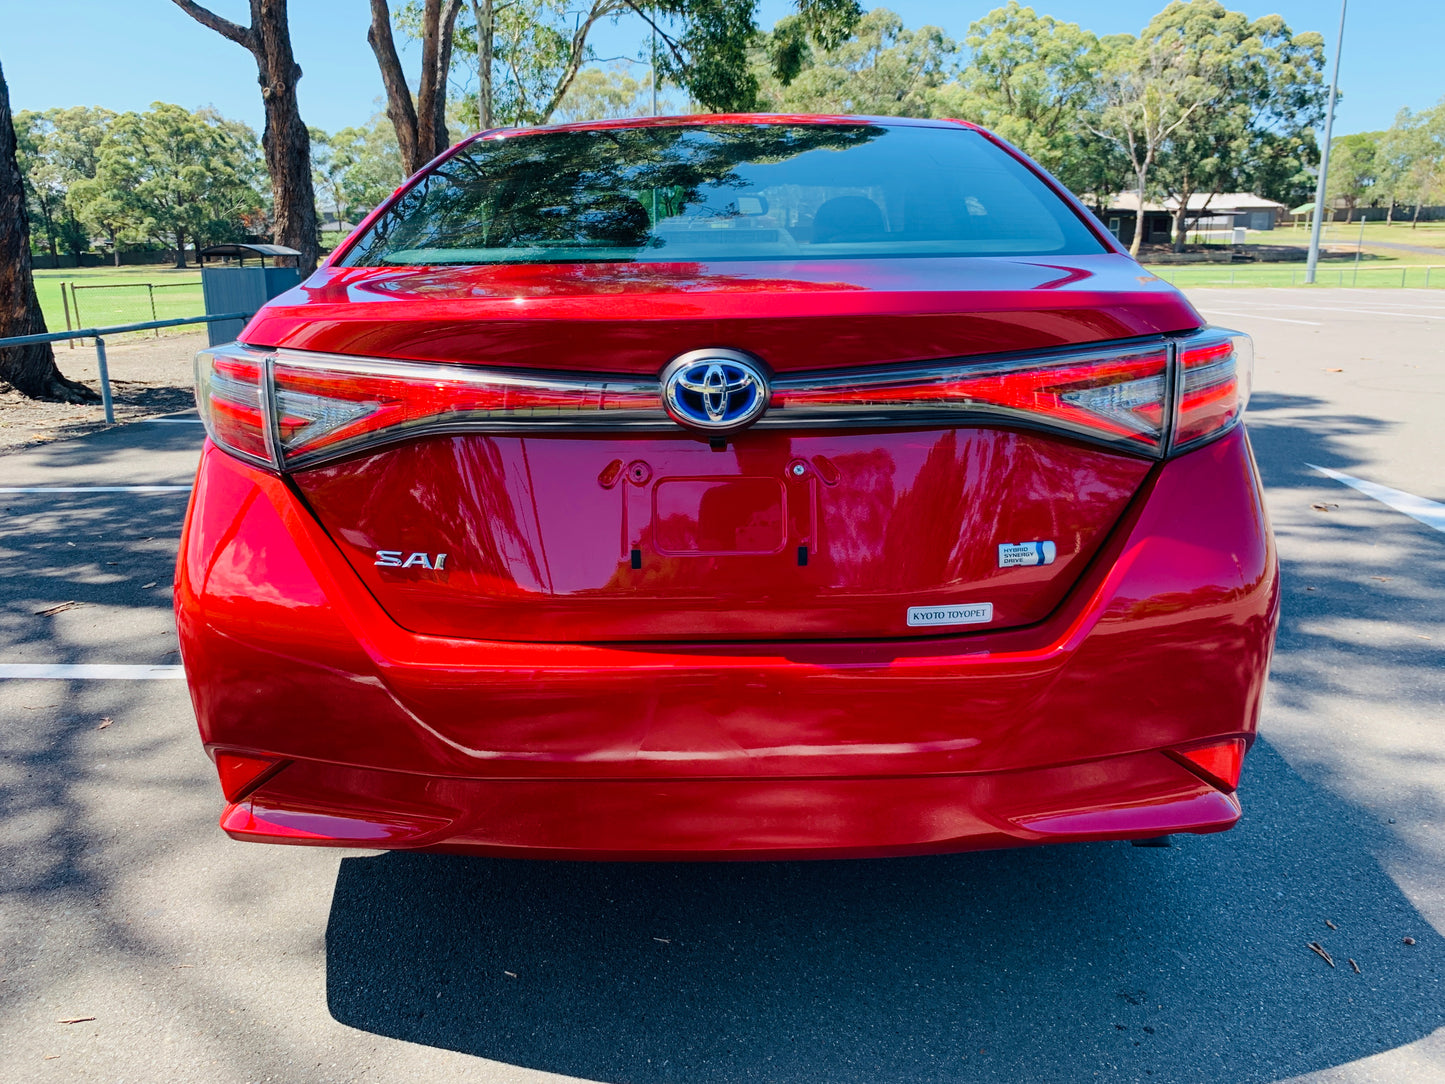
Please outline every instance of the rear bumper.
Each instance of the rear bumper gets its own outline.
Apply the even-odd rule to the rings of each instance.
[[[176,599],[183,657],[206,748],[288,761],[249,794],[234,793],[221,823],[236,838],[363,847],[417,847],[565,857],[737,857],[887,854],[1226,829],[1239,817],[1239,805],[1163,752],[1220,737],[1253,737],[1277,619],[1277,563],[1246,438],[1238,430],[1155,471],[1089,570],[1049,619],[1030,628],[906,642],[564,645],[468,641],[411,634],[384,615],[322,529],[284,483],[208,447],[204,453],[178,565]]]

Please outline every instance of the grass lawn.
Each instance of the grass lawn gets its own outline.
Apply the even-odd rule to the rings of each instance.
[[[65,306],[62,301],[62,282],[80,287],[72,297],[79,309],[79,320],[73,306],[70,312],[70,327],[95,327],[203,315],[204,307],[199,269],[193,266],[183,271],[163,265],[118,268],[106,267],[74,269],[36,270],[34,274],[36,288],[48,329],[55,331],[67,328]],[[194,332],[195,326],[182,326],[174,329],[161,329],[160,334]],[[150,335],[156,332],[136,333]]]
[[[1385,241],[1391,243],[1445,249],[1445,222],[1423,222],[1413,229],[1408,221],[1398,222],[1387,224],[1383,222],[1365,222],[1364,227],[1364,243],[1367,251],[1371,241]],[[1271,231],[1251,231],[1249,239],[1272,243],[1308,245],[1310,232],[1307,226],[1298,227],[1283,226]],[[1354,246],[1360,238],[1361,225],[1358,221],[1352,224],[1341,222],[1325,223],[1322,228],[1322,243]]]
[[[1350,261],[1322,260],[1317,269],[1315,285],[1333,287],[1425,287],[1445,289],[1445,258],[1432,266],[1427,262],[1370,260],[1367,255],[1358,268]],[[1178,286],[1226,286],[1257,287],[1305,285],[1305,262],[1290,263],[1157,265],[1145,267],[1149,271]]]

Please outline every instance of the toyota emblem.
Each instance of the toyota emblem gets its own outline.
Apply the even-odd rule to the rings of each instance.
[[[768,380],[760,364],[737,351],[714,348],[689,352],[670,363],[662,373],[662,399],[665,410],[678,424],[710,432],[723,432],[741,429],[755,421],[767,408],[770,391]]]

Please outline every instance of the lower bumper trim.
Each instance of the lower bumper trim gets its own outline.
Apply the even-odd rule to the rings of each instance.
[[[235,839],[295,844],[472,852],[499,856],[618,860],[864,857],[968,850],[1067,841],[1149,838],[1172,833],[1222,831],[1234,825],[1241,813],[1237,798],[1214,789],[1163,753],[1145,752],[1078,764],[1022,771],[967,775],[836,779],[510,780],[436,778],[300,760],[224,812],[220,826]]]

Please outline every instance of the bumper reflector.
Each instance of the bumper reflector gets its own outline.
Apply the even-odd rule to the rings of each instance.
[[[1169,751],[1170,755],[1186,767],[1213,785],[1226,792],[1233,792],[1237,787],[1247,743],[1243,738],[1233,738],[1187,749]]]
[[[228,802],[237,802],[284,766],[286,762],[273,758],[257,757],[219,751],[214,757],[224,795]]]

